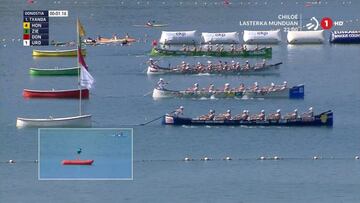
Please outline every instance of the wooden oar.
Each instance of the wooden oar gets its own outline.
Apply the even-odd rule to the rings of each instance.
[[[140,126],[143,126],[158,120],[164,117],[166,115],[161,115],[161,116],[151,120],[152,121],[149,121],[145,123],[140,124]],[[175,112],[176,111],[173,111],[168,114],[171,114]]]

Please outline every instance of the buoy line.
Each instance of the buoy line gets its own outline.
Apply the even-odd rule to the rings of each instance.
[[[132,161],[135,163],[148,162],[197,162],[218,161],[267,161],[292,160],[290,161],[299,160],[299,161],[310,160],[360,160],[360,156],[358,155],[357,155],[351,158],[349,157],[336,158],[338,157],[323,157],[319,156],[307,157],[291,157],[269,156],[261,156],[257,158],[233,158],[229,156],[225,156],[221,158],[213,158],[209,156],[205,156],[200,158],[193,158],[189,156],[185,157],[182,159],[172,159],[174,160],[168,159],[140,160],[136,160]],[[0,165],[2,163],[9,164],[30,163],[38,163],[38,160],[18,160],[11,159],[4,161],[0,161]]]

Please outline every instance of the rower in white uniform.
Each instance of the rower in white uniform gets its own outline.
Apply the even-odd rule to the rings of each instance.
[[[183,105],[182,107],[181,105],[179,108],[174,111],[174,115],[175,117],[179,117],[183,115],[184,109]]]
[[[166,85],[167,84],[169,84],[162,79],[164,78],[160,78],[157,84],[157,89],[162,90],[164,90]]]

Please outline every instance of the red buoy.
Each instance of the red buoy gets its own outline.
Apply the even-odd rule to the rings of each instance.
[[[62,163],[64,165],[93,165],[91,164],[95,161],[93,160],[63,160]]]

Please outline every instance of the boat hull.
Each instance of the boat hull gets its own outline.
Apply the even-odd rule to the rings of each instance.
[[[213,91],[212,92],[206,91],[183,91],[165,90],[167,89],[162,90],[155,88],[153,91],[152,97],[155,99],[170,98],[199,98],[197,99],[204,98],[239,98],[243,99],[252,98],[284,98],[297,99],[304,98],[304,85],[301,84],[290,88],[285,88],[281,90],[256,92],[250,90],[246,90],[242,92],[235,92]]]
[[[77,49],[72,49],[70,50],[33,50],[32,55],[35,57],[76,57],[77,55]],[[84,57],[86,54],[86,50],[84,49],[82,49],[81,52]]]
[[[272,56],[272,49],[271,47],[267,48],[264,48],[256,50],[241,51],[231,52],[227,51],[221,52],[211,51],[213,52],[203,51],[188,51],[172,50],[168,50],[156,48],[155,47],[151,50],[150,55],[153,56],[204,56],[225,57],[256,57],[271,58]]]
[[[33,76],[75,76],[79,74],[79,68],[77,67],[72,67],[74,68],[70,68],[52,69],[46,69],[30,68],[29,73]]]
[[[24,89],[23,92],[23,97],[26,98],[54,98],[73,99],[79,99],[80,97],[80,91],[79,89],[67,90],[34,90]],[[89,90],[87,89],[82,89],[81,92],[81,98],[86,99],[90,98],[89,97]]]
[[[50,118],[42,119],[22,118],[17,118],[16,125],[17,128],[36,127],[40,128],[45,127],[47,128],[52,127],[91,127],[91,115],[83,115],[79,116],[70,117],[58,118]]]
[[[328,111],[315,116],[313,120],[306,121],[300,118],[295,120],[290,120],[282,119],[279,121],[273,121],[269,120],[263,121],[251,121],[245,120],[247,121],[239,120],[206,120],[208,121],[198,119],[178,117],[171,116],[165,115],[163,119],[163,125],[183,125],[206,126],[290,126],[288,127],[295,126],[333,126],[333,111]]]
[[[95,160],[64,160],[60,163],[62,163],[62,165],[92,165],[94,161]]]
[[[257,68],[256,69],[252,68],[249,70],[224,70],[220,71],[216,70],[210,70],[212,71],[207,70],[203,72],[200,73],[193,68],[192,68],[188,70],[184,71],[178,68],[170,68],[158,67],[154,68],[149,66],[147,70],[147,74],[150,75],[171,74],[194,74],[203,75],[208,74],[229,75],[262,75],[277,74],[279,70],[279,68],[282,63],[281,62],[279,63],[266,65],[265,67]]]

